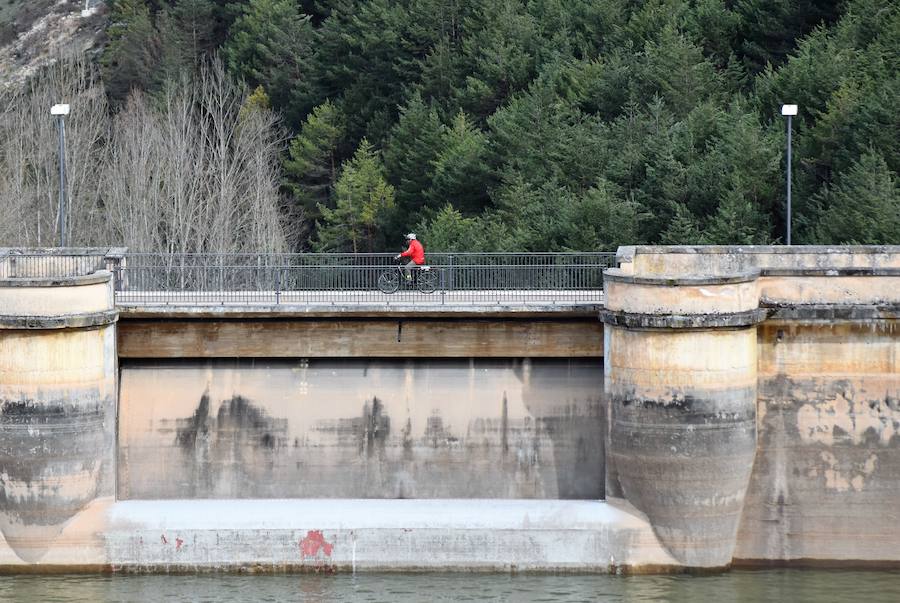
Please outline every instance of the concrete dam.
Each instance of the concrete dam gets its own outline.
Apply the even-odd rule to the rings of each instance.
[[[651,572],[779,564],[900,566],[900,529],[894,504],[900,484],[900,247],[622,247],[601,284],[580,277],[570,290],[465,296],[379,298],[349,290],[314,298],[291,291],[238,301],[198,298],[177,290],[164,298],[139,286],[138,269],[118,250],[2,250],[0,256],[0,569],[7,572],[100,571],[337,571],[437,569],[510,571]]]

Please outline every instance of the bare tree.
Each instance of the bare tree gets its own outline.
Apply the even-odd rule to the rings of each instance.
[[[243,111],[246,92],[228,77],[220,61],[212,61],[193,76],[186,75],[163,91],[160,101],[152,104],[142,94],[134,94],[114,122],[108,163],[102,181],[104,200],[110,216],[110,237],[136,250],[178,252],[278,252],[287,250],[290,240],[280,208],[279,183],[279,155],[282,143],[274,113],[258,107]]]
[[[246,103],[246,90],[231,80],[217,59],[172,83],[155,99],[135,91],[122,110],[111,118],[102,87],[93,68],[82,57],[55,63],[20,89],[0,91],[0,246],[46,246],[58,243],[58,188],[57,125],[48,110],[53,103],[68,102],[73,109],[66,121],[67,145],[68,242],[72,245],[124,245],[138,252],[280,252],[288,249],[292,241],[279,196],[280,158],[283,140],[275,113]]]
[[[22,87],[3,90],[0,104],[3,108],[0,114],[0,244],[31,246],[52,245],[58,243],[58,196],[59,192],[57,126],[49,111],[51,104],[70,103],[73,112],[66,118],[67,141],[66,152],[67,173],[68,237],[71,244],[90,244],[102,233],[102,226],[97,204],[98,177],[106,160],[104,141],[108,134],[108,113],[105,94],[93,68],[82,56],[60,60],[45,68]]]

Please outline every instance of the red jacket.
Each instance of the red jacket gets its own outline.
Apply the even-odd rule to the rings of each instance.
[[[414,263],[418,265],[423,265],[425,261],[424,249],[422,245],[419,241],[414,239],[410,241],[409,246],[406,251],[400,253],[401,257],[410,257]]]

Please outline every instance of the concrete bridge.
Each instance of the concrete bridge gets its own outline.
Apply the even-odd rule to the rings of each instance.
[[[386,256],[331,259],[250,255],[220,258],[144,256],[119,250],[0,250],[0,532],[0,564],[9,571],[87,568],[132,571],[184,569],[403,569],[420,568],[633,571],[778,563],[899,563],[893,500],[900,489],[900,247],[621,247],[617,255],[565,254],[436,257],[442,285],[433,293],[406,291],[387,296],[370,286],[388,265]]]

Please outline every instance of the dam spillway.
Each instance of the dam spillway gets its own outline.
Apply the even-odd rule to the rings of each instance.
[[[900,564],[892,502],[900,491],[900,330],[900,249],[891,247],[639,247],[619,249],[617,268],[607,270],[603,304],[549,301],[558,294],[531,292],[528,303],[353,305],[348,294],[322,305],[189,303],[180,294],[161,304],[136,291],[123,298],[114,290],[128,284],[127,269],[106,257],[79,276],[10,274],[0,257],[0,364],[3,537],[0,564],[5,571],[68,571],[74,568],[120,571],[370,569],[458,569],[604,571],[650,571],[779,563]]]

